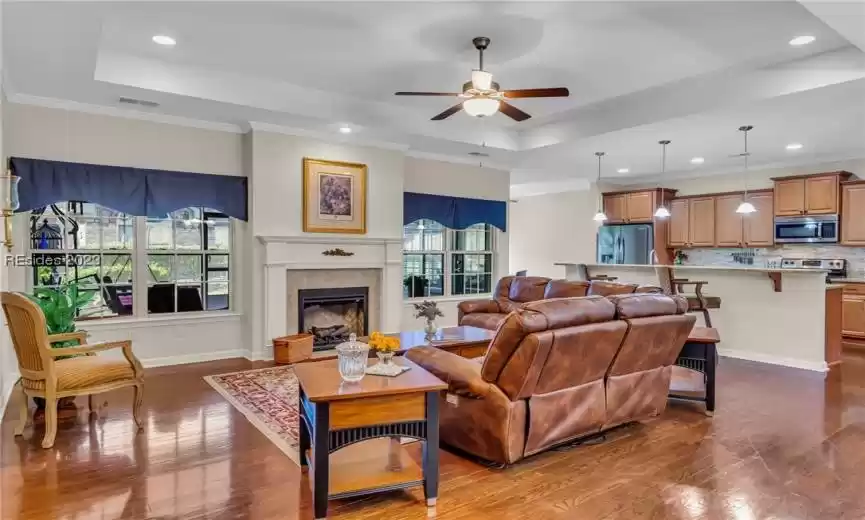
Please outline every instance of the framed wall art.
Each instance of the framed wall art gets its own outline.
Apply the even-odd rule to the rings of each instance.
[[[303,232],[366,234],[366,194],[367,166],[363,164],[303,158]]]

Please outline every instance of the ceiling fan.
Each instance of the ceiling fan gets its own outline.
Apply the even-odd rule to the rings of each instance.
[[[569,96],[568,88],[553,88],[524,89],[514,90],[499,90],[499,84],[491,80],[493,75],[483,69],[483,53],[490,43],[490,39],[486,37],[477,37],[472,40],[475,47],[479,52],[479,68],[472,71],[471,81],[464,83],[461,93],[427,92],[395,92],[399,96],[442,96],[463,98],[462,102],[449,108],[431,119],[436,121],[445,119],[464,109],[470,115],[480,117],[493,115],[498,111],[519,122],[531,118],[529,114],[508,103],[505,99],[528,98],[563,97]]]

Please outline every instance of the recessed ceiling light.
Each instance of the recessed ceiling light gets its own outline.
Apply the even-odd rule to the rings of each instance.
[[[809,35],[805,35],[796,37],[789,41],[790,46],[801,46],[809,44],[815,41],[817,39],[813,36]]]
[[[627,168],[621,168],[617,170],[617,173],[624,174],[629,173],[629,169]]]
[[[156,35],[152,37],[152,41],[160,45],[169,46],[173,46],[176,44],[176,40],[170,36],[162,35]]]
[[[339,132],[344,134],[348,134],[352,132],[352,130],[350,127],[346,126],[342,126],[339,128]]]
[[[788,150],[798,150],[804,147],[801,143],[791,143],[786,146],[787,151]]]
[[[705,161],[706,160],[702,157],[695,157],[690,160],[690,162],[693,164],[703,164]]]

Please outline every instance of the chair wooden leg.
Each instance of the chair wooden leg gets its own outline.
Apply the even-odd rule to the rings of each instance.
[[[701,309],[701,311],[704,317],[705,326],[708,328],[712,328],[711,318],[710,317],[709,310],[704,308],[705,309]]]
[[[93,400],[93,395],[89,393],[88,398],[88,409],[90,414],[93,414],[95,411]]]
[[[133,417],[139,431],[143,430],[143,423],[140,416],[140,409],[142,404],[143,398],[143,386],[139,384],[140,385],[135,385],[134,390]]]
[[[18,396],[20,396],[19,411],[19,421],[15,428],[14,433],[15,436],[21,436],[23,433],[29,421],[29,414],[28,397],[23,386],[23,382],[19,380],[17,384],[19,388]]]
[[[45,432],[42,443],[42,447],[46,449],[53,447],[57,430],[57,398],[46,396],[45,403]]]

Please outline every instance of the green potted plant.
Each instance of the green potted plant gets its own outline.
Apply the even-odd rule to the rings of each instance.
[[[35,288],[32,295],[26,295],[39,306],[45,316],[47,333],[51,335],[76,331],[75,319],[80,316],[82,311],[96,297],[96,290],[81,290],[76,283],[66,283],[56,287],[39,287]],[[78,345],[75,339],[51,343],[52,348],[60,348]],[[44,408],[44,401],[40,398],[33,398],[39,408]],[[62,407],[65,403],[61,400],[57,406]],[[64,359],[62,356],[56,359]]]

